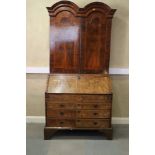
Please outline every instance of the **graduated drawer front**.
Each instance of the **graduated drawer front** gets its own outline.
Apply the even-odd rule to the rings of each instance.
[[[47,108],[58,109],[73,109],[77,106],[73,103],[66,103],[68,102],[64,103],[57,103],[47,102]]]
[[[64,103],[57,103],[47,102],[47,108],[58,109],[76,109],[74,108],[79,109],[111,109],[111,103],[106,103],[108,104],[104,103],[76,103],[78,104],[74,103],[66,103],[68,102]]]
[[[98,109],[111,109],[111,103],[77,103],[76,106],[77,109],[95,109],[93,110]]]
[[[57,93],[57,95],[53,94],[47,94],[46,97],[46,102],[50,102],[63,103],[80,103],[78,102],[85,103],[95,102],[107,103],[111,103],[112,101],[112,97],[111,93],[110,95],[90,95],[92,94],[88,95],[82,95],[78,94],[80,95],[63,94],[59,95],[61,94],[58,95]]]
[[[46,125],[52,127],[75,127],[75,120],[71,120],[59,119],[52,119],[48,118],[46,121]]]
[[[76,115],[77,118],[110,118],[111,114],[111,111],[109,110],[77,110]]]
[[[81,95],[81,102],[84,103],[89,103],[94,102],[92,103],[96,102],[95,103],[97,102],[104,103],[111,103],[112,101],[112,95]]]
[[[75,117],[75,113],[76,115],[75,111],[71,110],[66,109],[68,110],[55,110],[48,108],[47,111],[47,117],[53,118],[68,119],[74,119]]]
[[[111,124],[109,119],[78,119],[76,122],[76,127],[79,128],[110,128]]]
[[[79,95],[74,95],[66,94],[68,95],[64,94],[66,95],[62,94],[58,94],[56,95],[54,94],[48,94],[48,97],[46,97],[46,101],[48,102],[52,102],[55,103],[53,102],[58,103],[66,103],[67,101],[67,103],[71,102],[72,103],[79,102],[81,98],[80,97]]]

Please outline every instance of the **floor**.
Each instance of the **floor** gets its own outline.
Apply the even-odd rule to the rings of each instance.
[[[53,140],[43,140],[43,132],[44,124],[33,124],[29,123],[31,124],[27,124],[27,139],[26,141],[27,145],[26,147],[27,155],[128,155],[129,153],[129,126],[127,125],[113,125],[114,132],[113,133],[113,140],[107,140],[97,132],[75,131],[66,131],[59,133],[56,134],[52,139]]]

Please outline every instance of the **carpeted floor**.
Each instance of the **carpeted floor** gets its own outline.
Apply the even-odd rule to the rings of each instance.
[[[27,142],[26,140],[27,146],[26,145],[27,151],[26,155],[128,155],[129,153],[129,126],[127,125],[113,125],[114,133],[113,140],[105,140],[105,138],[97,132],[92,132],[70,131],[66,131],[59,133],[56,134],[52,139],[53,140],[44,140],[43,137],[43,132],[44,124],[27,124]]]

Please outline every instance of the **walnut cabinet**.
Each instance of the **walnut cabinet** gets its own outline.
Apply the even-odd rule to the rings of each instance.
[[[110,45],[111,35],[111,29],[112,19],[116,9],[112,9],[106,4],[99,2],[94,2],[87,5],[83,8],[80,8],[72,2],[68,1],[60,1],[50,7],[46,7],[49,13],[50,18],[50,73],[48,78],[47,87],[45,94],[45,106],[46,122],[44,130],[44,139],[50,139],[51,137],[56,131],[65,129],[70,130],[97,130],[103,133],[108,139],[112,139],[111,113],[112,107],[112,93],[111,80],[109,74]]]

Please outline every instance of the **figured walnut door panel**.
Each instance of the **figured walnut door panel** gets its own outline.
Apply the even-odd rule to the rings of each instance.
[[[50,7],[47,7],[50,17],[50,73],[103,73],[107,74],[109,69],[110,47],[111,22],[113,15],[116,10],[111,8],[107,5],[103,3],[99,2],[94,2],[87,5],[83,8],[79,8],[77,5],[72,2],[68,1],[61,1]]]
[[[60,73],[69,73],[78,72],[79,68],[79,42],[80,44],[79,37],[79,30],[80,32],[79,25],[79,18],[76,18],[73,14],[72,12],[65,10],[58,13],[55,18],[51,18],[50,20],[51,24],[50,35],[51,40],[50,41],[50,59],[51,59],[50,63],[50,68],[51,72]]]
[[[82,30],[82,34],[85,34],[82,41],[82,50],[83,48],[82,57],[82,71],[88,73],[100,73],[103,71],[104,65],[105,50],[106,36],[106,17],[103,13],[99,12],[94,12],[88,15],[88,16],[83,23]]]

